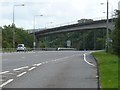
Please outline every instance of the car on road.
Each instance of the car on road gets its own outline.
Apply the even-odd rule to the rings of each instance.
[[[17,48],[17,52],[20,51],[26,51],[26,46],[25,48],[24,44],[18,44]]]

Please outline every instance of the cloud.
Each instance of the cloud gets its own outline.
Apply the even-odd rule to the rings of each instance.
[[[0,9],[0,13],[3,15],[0,14],[1,20],[4,23],[0,23],[0,27],[1,26],[5,24],[11,24],[12,20],[13,10],[13,5],[20,4],[24,3],[26,5],[23,7],[15,7],[15,24],[20,27],[26,28],[32,28],[33,26],[33,19],[34,15],[43,15],[43,17],[37,17],[36,20],[36,27],[45,27],[46,24],[50,22],[53,22],[53,25],[61,24],[63,23],[74,22],[78,20],[78,19],[85,18],[94,19],[99,18],[100,20],[102,16],[103,17],[106,18],[106,14],[105,14],[101,12],[106,12],[106,4],[102,6],[103,5],[100,5],[101,2],[106,3],[106,0],[71,0],[1,0],[0,3],[2,3],[0,6],[1,10],[2,8],[2,12]],[[109,0],[109,3],[111,3],[109,6],[110,12],[111,10],[112,12],[111,7],[113,7],[113,9],[118,8],[118,3],[116,3],[120,0]]]

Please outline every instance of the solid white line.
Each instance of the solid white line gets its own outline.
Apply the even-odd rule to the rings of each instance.
[[[15,71],[27,68],[28,68],[30,67],[26,66],[24,67],[13,69]]]
[[[88,64],[92,66],[96,66],[95,65],[91,63],[86,60],[86,54],[84,54],[84,61]]]
[[[5,72],[0,72],[0,75],[3,74],[10,72],[11,71],[3,71]]]
[[[9,80],[0,85],[1,88],[14,80],[15,79],[9,79]]]
[[[23,75],[27,73],[28,72],[24,72],[18,75],[17,76],[17,77],[21,77]]]
[[[29,69],[27,70],[30,71],[36,68],[37,67],[33,67]]]

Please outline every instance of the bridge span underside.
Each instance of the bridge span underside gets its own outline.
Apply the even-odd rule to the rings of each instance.
[[[106,21],[107,20],[98,20],[100,21],[96,21],[84,23],[80,23],[69,25],[58,27],[50,28],[36,32],[35,33],[36,38],[37,38],[49,35],[54,34],[56,34],[68,32],[81,31],[86,30],[101,29],[106,29],[107,28]],[[114,26],[112,19],[109,19],[108,29],[109,28],[111,30],[113,30]]]

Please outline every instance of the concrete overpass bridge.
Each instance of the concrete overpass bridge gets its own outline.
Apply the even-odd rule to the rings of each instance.
[[[50,35],[54,34],[52,35],[56,34],[70,32],[74,32],[78,31],[81,32],[79,31],[92,30],[101,30],[105,29],[106,31],[107,25],[107,20],[106,19],[102,20],[99,20],[82,23],[79,23],[67,25],[54,27],[50,28],[42,29],[37,29],[33,30],[33,29],[31,30],[36,32],[34,32],[30,33],[35,35],[35,40],[36,44],[35,47],[38,46],[40,40],[40,36],[41,37],[47,36]],[[110,30],[114,30],[115,26],[115,19],[109,19],[108,28]]]
[[[37,31],[35,30],[37,32],[32,32],[32,35],[34,33],[36,37],[37,38],[49,35],[54,34],[62,33],[66,32],[70,32],[81,31],[86,30],[101,29],[106,29],[107,27],[106,19],[104,20],[100,20],[94,21],[83,23],[79,23],[68,25],[56,27],[44,29],[40,30],[42,29],[37,29]],[[113,19],[109,19],[108,29],[109,28],[111,30],[113,30],[115,25],[114,22],[114,20]]]

